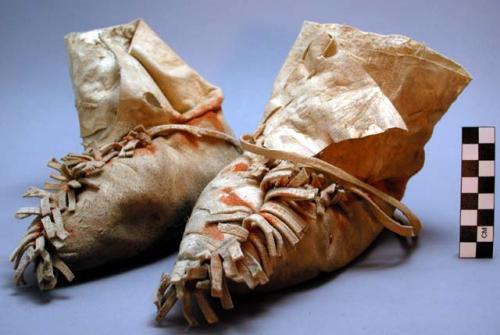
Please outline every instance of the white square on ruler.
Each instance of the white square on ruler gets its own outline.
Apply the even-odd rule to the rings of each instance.
[[[479,143],[494,143],[495,133],[495,128],[491,127],[480,127],[479,130]]]
[[[477,193],[478,191],[478,177],[463,177],[462,180],[462,193]]]
[[[479,193],[478,196],[478,209],[494,209],[494,194],[492,193]]]
[[[494,168],[495,162],[493,161],[479,161],[479,176],[494,176],[495,174]]]
[[[461,214],[460,223],[462,226],[476,226],[477,224],[477,210],[461,210]]]
[[[493,226],[478,226],[477,229],[477,241],[480,242],[493,242]]]
[[[463,144],[462,147],[463,147],[462,158],[464,160],[478,160],[478,144]]]
[[[477,257],[476,256],[476,243],[474,242],[460,242],[460,257],[473,258]]]

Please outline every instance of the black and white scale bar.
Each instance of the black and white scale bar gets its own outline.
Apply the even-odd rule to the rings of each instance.
[[[493,258],[494,225],[494,204],[495,168],[495,127],[462,127],[462,154],[461,187],[460,237],[459,254],[460,258]]]

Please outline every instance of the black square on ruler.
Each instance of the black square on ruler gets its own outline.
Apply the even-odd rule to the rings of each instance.
[[[482,209],[477,211],[477,221],[478,225],[485,226],[493,226],[494,224],[494,210],[492,209]]]
[[[479,144],[479,160],[494,160],[495,158],[495,144],[493,143],[481,143],[483,144]]]
[[[461,209],[477,209],[478,207],[478,194],[476,193],[462,193],[461,196]]]
[[[462,177],[477,177],[479,173],[478,162],[479,161],[474,161],[464,160],[466,161],[462,161]]]
[[[478,242],[476,246],[476,258],[492,258],[493,256],[493,242]]]
[[[494,189],[495,183],[494,177],[479,177],[478,180],[478,192],[481,193],[494,193]]]
[[[460,242],[476,242],[477,240],[477,227],[475,226],[461,226],[460,229]]]
[[[463,127],[462,130],[462,143],[465,144],[475,144],[479,142],[479,128],[477,127]]]

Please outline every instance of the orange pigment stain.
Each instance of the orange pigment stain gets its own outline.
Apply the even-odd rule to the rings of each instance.
[[[248,164],[241,162],[243,163],[238,163],[233,166],[232,169],[233,172],[238,172],[247,171],[249,167]]]
[[[225,132],[225,129],[222,123],[219,118],[219,113],[217,112],[211,111],[206,113],[201,116],[188,121],[187,124],[195,126],[195,125],[199,125],[205,121],[209,122],[212,126],[213,128],[222,132]]]
[[[203,229],[203,233],[217,240],[223,240],[224,238],[224,236],[222,232],[220,232],[215,224],[207,224]]]
[[[244,206],[249,208],[253,210],[255,210],[252,205],[248,202],[239,197],[230,187],[226,187],[221,190],[226,193],[222,195],[219,198],[220,201],[225,204],[229,206]]]

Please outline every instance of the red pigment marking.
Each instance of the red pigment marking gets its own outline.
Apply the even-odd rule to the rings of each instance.
[[[219,118],[220,113],[218,112],[210,111],[197,118],[193,118],[186,123],[194,126],[203,123],[203,121],[207,121],[211,124],[213,128],[222,132],[225,132],[225,128],[221,122]]]
[[[247,171],[249,167],[248,164],[241,162],[242,163],[238,163],[233,166],[232,169],[233,172],[238,172]]]
[[[151,143],[146,146],[141,148],[136,148],[134,151],[134,155],[136,155],[141,156],[154,154],[156,151],[156,146],[152,143]]]
[[[224,238],[224,236],[222,232],[220,232],[215,224],[207,224],[203,229],[203,233],[217,240],[223,240]]]
[[[188,144],[196,148],[197,148],[199,144],[198,141],[197,137],[195,135],[183,132],[182,133],[178,133],[183,136],[183,138],[187,144]]]
[[[223,203],[230,206],[244,206],[249,208],[253,210],[255,210],[251,204],[241,198],[229,187],[226,187],[221,190],[227,194],[220,195],[219,200]]]

